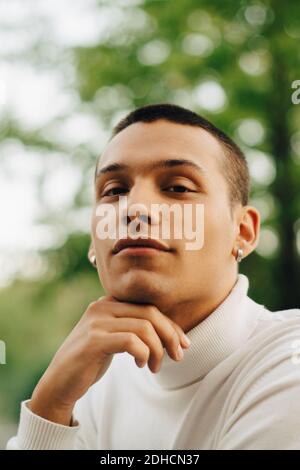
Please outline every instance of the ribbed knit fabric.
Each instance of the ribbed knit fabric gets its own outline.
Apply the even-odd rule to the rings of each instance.
[[[32,449],[37,450],[46,448],[49,449],[72,449],[74,441],[77,432],[76,427],[69,427],[55,423],[52,423],[49,428],[49,421],[43,418],[36,419],[36,415],[26,406],[25,402],[21,402],[21,412],[18,437],[20,448],[25,450],[28,449]]]
[[[251,301],[247,296],[249,284],[248,278],[244,275],[239,275],[239,280],[234,287],[231,292],[213,313],[202,322],[188,332],[187,336],[191,341],[191,346],[185,352],[184,359],[178,363],[171,359],[165,350],[163,362],[159,373],[154,375],[147,369],[146,369],[161,386],[166,389],[181,387],[190,383],[197,379],[201,379],[220,362],[245,343],[257,324],[257,315],[259,311],[256,306],[254,315],[244,315],[245,308],[251,308]]]
[[[116,354],[107,372],[76,404],[73,414],[74,426],[69,427],[53,423],[33,414],[26,405],[28,400],[22,402],[18,434],[9,440],[7,449],[170,449],[300,449],[300,309],[292,309],[273,313],[247,296],[249,281],[245,275],[239,273],[237,281],[224,301],[204,320],[186,334],[192,342],[190,348],[185,350],[183,360],[179,362],[173,360],[165,353],[160,371],[154,375],[147,366],[139,370],[130,354]]]

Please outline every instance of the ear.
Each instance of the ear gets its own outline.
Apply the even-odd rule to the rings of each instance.
[[[260,227],[260,213],[255,207],[247,205],[248,206],[242,206],[239,218],[238,225],[238,233],[235,241],[234,252],[235,257],[239,247],[243,250],[243,258],[249,255],[257,246],[259,241]]]

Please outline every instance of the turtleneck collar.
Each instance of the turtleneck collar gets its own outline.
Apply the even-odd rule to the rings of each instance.
[[[146,366],[143,370],[150,380],[157,384],[164,389],[170,390],[180,388],[202,379],[206,374],[237,349],[243,345],[254,329],[256,325],[257,317],[250,307],[250,303],[258,305],[247,296],[249,285],[249,281],[247,276],[242,274],[238,274],[236,282],[227,296],[224,300],[212,313],[196,326],[186,333],[191,342],[190,347],[184,351],[184,357],[181,361],[177,362],[170,358],[166,351],[163,358],[160,371],[154,375]]]

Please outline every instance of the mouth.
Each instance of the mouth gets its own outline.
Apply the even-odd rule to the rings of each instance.
[[[121,239],[116,242],[113,249],[113,253],[117,254],[121,252],[129,254],[138,254],[143,255],[159,253],[164,252],[171,252],[170,248],[160,241],[158,240],[147,238],[143,238],[133,239],[127,238],[125,239]]]

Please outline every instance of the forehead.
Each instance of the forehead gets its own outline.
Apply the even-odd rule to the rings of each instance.
[[[125,163],[136,169],[142,162],[147,163],[154,162],[163,158],[187,158],[202,166],[211,173],[220,172],[220,163],[224,157],[224,153],[220,144],[216,138],[202,128],[188,125],[183,125],[162,120],[149,123],[138,122],[127,127],[114,137],[105,147],[98,165],[98,170],[106,165],[114,163]]]

